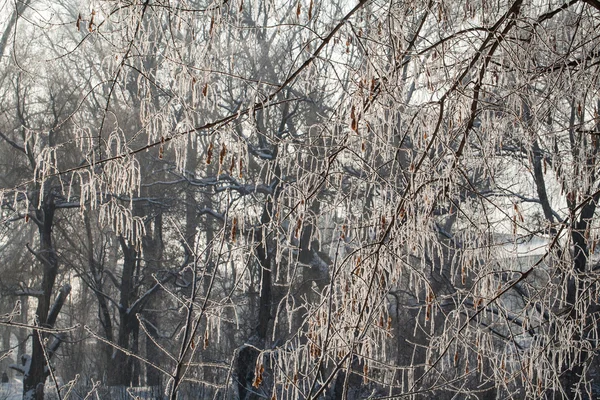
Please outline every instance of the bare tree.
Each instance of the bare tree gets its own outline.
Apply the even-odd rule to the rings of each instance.
[[[598,83],[598,2],[577,0],[470,2],[423,0],[400,2],[361,0],[353,2],[231,0],[213,3],[200,1],[120,3],[95,1],[91,9],[61,3],[58,24],[41,11],[21,25],[30,3],[18,3],[6,21],[0,43],[9,71],[3,89],[1,152],[20,155],[11,168],[20,172],[2,177],[4,222],[9,226],[27,217],[35,222],[40,245],[30,250],[40,270],[28,283],[40,286],[36,314],[47,330],[33,338],[33,364],[24,389],[30,392],[53,370],[45,365],[43,338],[54,324],[49,297],[58,285],[60,260],[75,266],[82,284],[94,291],[99,314],[84,322],[89,333],[105,344],[105,356],[124,366],[125,373],[108,376],[108,385],[155,385],[163,379],[167,395],[174,399],[193,390],[205,396],[232,398],[385,398],[406,396],[539,397],[585,398],[596,395],[598,316],[597,220]],[[73,207],[84,217],[55,229],[57,213]],[[57,251],[56,232],[65,238]],[[29,66],[44,66],[37,74]]]

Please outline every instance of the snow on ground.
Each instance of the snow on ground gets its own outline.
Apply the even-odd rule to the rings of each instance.
[[[136,387],[132,388],[121,386],[116,387],[100,387],[93,398],[104,400],[121,400],[144,399],[159,399],[164,398],[164,388],[154,387]],[[10,382],[0,384],[0,400],[22,400],[22,381],[15,379]],[[89,392],[90,388],[81,388],[77,387],[71,393],[68,400],[73,400],[84,399]],[[45,391],[45,400],[51,400],[58,399],[54,385],[46,382]],[[64,397],[65,393],[61,391]]]
[[[22,400],[22,389],[23,387],[21,382],[15,380],[8,383],[4,383],[0,384],[0,400]]]

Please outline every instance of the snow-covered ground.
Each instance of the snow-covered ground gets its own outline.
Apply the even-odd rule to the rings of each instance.
[[[22,383],[16,380],[14,380],[8,383],[2,383],[0,386],[0,400],[22,400]]]
[[[120,387],[100,387],[92,398],[105,400],[157,399],[164,398],[164,392],[163,388],[153,387],[137,387],[131,388],[119,386]],[[22,400],[22,381],[15,379],[10,382],[0,384],[0,400]],[[90,388],[75,388],[66,400],[84,399],[89,392]],[[45,390],[45,400],[51,400],[58,399],[54,385],[46,383]],[[64,399],[65,393],[61,391]],[[179,398],[188,398],[187,396]]]

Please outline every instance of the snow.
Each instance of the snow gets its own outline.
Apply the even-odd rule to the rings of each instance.
[[[0,386],[0,400],[23,400],[23,384],[21,378],[13,378],[10,382],[6,383],[2,383]],[[47,379],[44,390],[45,396],[45,400],[51,400],[58,399],[56,392],[56,388],[53,382],[49,379]],[[62,378],[58,377],[59,386],[64,386]]]
[[[0,399],[7,400],[22,400],[22,387],[23,389],[22,383],[17,380],[14,380],[8,383],[2,383],[0,386]]]

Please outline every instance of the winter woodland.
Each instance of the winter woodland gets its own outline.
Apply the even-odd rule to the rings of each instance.
[[[600,140],[600,0],[2,0],[0,8],[0,373],[6,373],[0,398],[45,399],[384,399],[587,399],[600,397]]]

